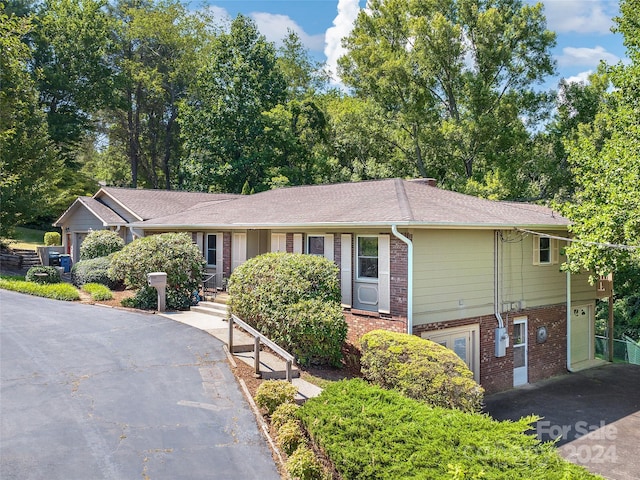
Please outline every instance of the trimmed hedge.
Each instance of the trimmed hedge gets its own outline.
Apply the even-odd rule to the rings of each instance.
[[[55,231],[50,231],[52,232],[46,232],[43,239],[44,241],[44,245],[47,246],[57,246],[61,245],[61,235],[60,233]]]
[[[468,412],[481,411],[484,391],[473,379],[473,374],[462,360],[451,350],[434,342],[412,335],[392,332],[384,330],[374,330],[361,337],[361,364],[363,376],[368,380],[384,388],[397,390],[408,397],[428,402],[432,405],[463,410]]]
[[[268,253],[251,259],[235,269],[229,281],[228,289],[230,297],[229,310],[295,356],[301,365],[318,364],[331,364],[339,367],[342,356],[341,349],[347,334],[347,325],[340,306],[340,292],[338,278],[338,267],[331,261],[319,256],[283,253]]]
[[[41,284],[53,284],[61,282],[61,277],[59,271],[55,267],[49,266],[34,266],[29,269],[26,274],[25,279],[27,281],[36,283]]]
[[[135,289],[139,289],[135,297],[128,299],[127,305],[138,308],[149,309],[157,308],[157,293],[155,289],[147,286],[147,274],[153,272],[166,272],[167,276],[166,305],[167,309],[188,309],[191,304],[192,294],[197,290],[202,278],[205,266],[205,261],[197,245],[193,244],[191,236],[185,233],[166,233],[138,239],[128,244],[120,251],[114,254],[108,274],[111,278],[123,280],[126,286]]]
[[[532,416],[513,422],[497,422],[486,415],[432,406],[365,382],[361,379],[337,381],[324,389],[320,396],[307,400],[299,411],[299,416],[314,441],[327,455],[342,478],[354,480],[367,479],[464,479],[468,478],[526,480],[595,479],[601,478],[561,458],[552,442],[542,443],[532,435],[525,434],[537,418]]]
[[[298,389],[292,384],[284,380],[268,380],[261,383],[256,391],[255,400],[258,406],[266,410],[268,415],[273,414],[276,409],[281,405],[287,403],[293,403]]]
[[[89,233],[80,245],[80,260],[87,260],[101,257],[105,257],[113,253],[120,251],[125,245],[124,240],[115,232],[108,230],[97,230]]]
[[[86,260],[81,260],[75,263],[71,269],[71,275],[73,284],[77,286],[81,286],[88,283],[99,283],[111,289],[115,288],[121,283],[109,277],[109,269],[113,255],[109,256],[99,257]]]

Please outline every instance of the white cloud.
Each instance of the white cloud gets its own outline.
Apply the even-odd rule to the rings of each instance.
[[[327,29],[325,36],[325,45],[324,52],[327,59],[326,65],[331,74],[334,83],[339,83],[339,79],[337,73],[337,63],[339,58],[345,54],[345,50],[341,43],[343,38],[349,35],[360,9],[358,0],[339,0],[337,8],[338,13],[333,22],[333,26]]]
[[[579,83],[588,84],[589,82],[589,77],[593,74],[593,70],[586,70],[588,71],[581,72],[576,75],[565,78],[566,83]]]
[[[563,54],[557,58],[558,65],[562,67],[581,66],[596,67],[602,59],[609,64],[617,63],[620,59],[617,55],[609,52],[602,46],[596,46],[595,48],[579,47],[566,47],[562,49]]]
[[[569,33],[592,34],[606,35],[611,33],[610,29],[614,24],[612,17],[618,14],[618,2],[603,0],[593,0],[589,1],[581,0],[543,0],[548,28],[558,33]]]
[[[274,43],[278,46],[281,46],[283,40],[287,34],[287,31],[290,30],[297,34],[305,48],[311,51],[318,52],[322,52],[325,41],[324,35],[320,34],[316,35],[309,35],[293,20],[289,16],[262,12],[254,12],[249,15],[255,22],[261,34],[265,36],[267,40]]]

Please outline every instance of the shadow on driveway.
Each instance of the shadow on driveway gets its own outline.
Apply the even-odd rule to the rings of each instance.
[[[556,440],[561,454],[566,458],[610,479],[623,480],[640,480],[640,365],[612,364],[562,376],[485,397],[485,412],[497,420],[514,420],[532,414],[542,417],[534,426],[534,433],[542,441]]]

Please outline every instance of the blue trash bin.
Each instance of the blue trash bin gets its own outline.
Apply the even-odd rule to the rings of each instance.
[[[71,269],[71,259],[69,254],[62,254],[64,255],[60,255],[60,265],[64,270],[65,273],[69,273]]]

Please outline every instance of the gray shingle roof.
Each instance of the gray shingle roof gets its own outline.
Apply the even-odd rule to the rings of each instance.
[[[566,226],[570,222],[548,208],[535,205],[493,201],[436,188],[421,183],[398,179],[386,179],[373,181],[283,188],[246,196],[239,196],[231,201],[199,205],[177,214],[153,218],[146,222],[138,222],[139,226],[164,228],[169,227],[313,226],[368,225],[393,224],[423,226],[435,225],[450,226],[504,227],[519,226]]]
[[[115,200],[138,217],[145,220],[178,213],[188,209],[200,203],[209,202],[219,202],[235,198],[239,195],[229,194],[214,194],[195,192],[156,190],[149,190],[113,187],[102,187],[93,198],[99,198],[106,194]]]

